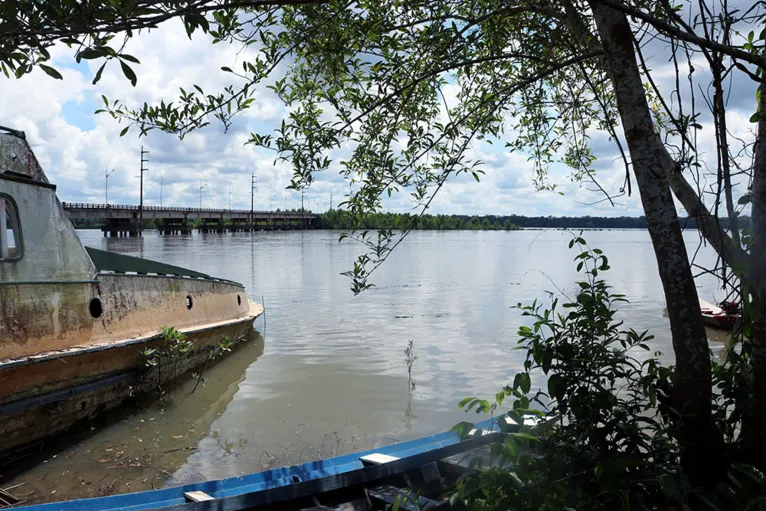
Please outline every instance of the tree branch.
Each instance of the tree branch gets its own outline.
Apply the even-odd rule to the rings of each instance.
[[[132,18],[126,21],[124,16],[115,8],[116,18],[121,21],[113,24],[106,22],[100,26],[86,25],[66,30],[47,25],[40,29],[35,30],[27,29],[20,31],[0,31],[0,41],[16,37],[45,36],[43,40],[54,40],[64,37],[87,35],[97,32],[106,32],[110,33],[149,28],[154,28],[158,24],[173,18],[192,13],[202,14],[217,10],[247,8],[255,8],[269,6],[283,6],[327,3],[330,0],[241,0],[220,2],[220,0],[202,0],[198,3],[152,16]],[[136,9],[151,6],[160,2],[151,1],[138,3]],[[48,23],[48,18],[41,18],[42,23]],[[187,2],[162,2],[186,4]],[[213,5],[204,5],[211,2]],[[40,39],[34,38],[38,43]]]
[[[596,3],[602,4],[639,19],[647,23],[667,35],[691,43],[695,44],[701,48],[717,51],[728,56],[742,60],[762,68],[766,68],[766,58],[732,46],[719,43],[715,41],[706,39],[691,33],[682,30],[661,19],[655,17],[639,9],[616,0],[592,0]]]

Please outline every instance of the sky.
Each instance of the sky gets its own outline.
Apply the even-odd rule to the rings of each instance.
[[[0,124],[24,131],[50,180],[57,185],[61,201],[103,203],[108,185],[108,201],[113,204],[139,204],[140,148],[148,151],[147,171],[144,175],[144,205],[250,208],[250,176],[255,172],[258,184],[254,200],[256,210],[300,207],[300,193],[285,190],[293,171],[287,163],[275,161],[274,154],[245,144],[251,131],[263,133],[275,127],[288,112],[268,88],[259,91],[255,105],[238,116],[228,133],[215,123],[182,139],[155,131],[139,139],[135,129],[122,138],[118,135],[125,126],[107,115],[92,113],[102,106],[102,95],[134,107],[144,102],[153,103],[177,97],[178,88],[197,84],[211,92],[230,84],[230,75],[220,70],[221,66],[236,68],[249,54],[227,44],[214,45],[203,35],[189,40],[180,23],[174,21],[132,39],[124,51],[138,58],[142,63],[134,66],[139,82],[134,88],[116,65],[108,65],[98,85],[90,84],[100,62],[74,63],[72,49],[57,46],[52,53],[53,65],[63,74],[64,80],[54,80],[38,69],[20,79],[0,77]],[[501,144],[489,145],[483,142],[470,150],[486,163],[480,184],[467,174],[451,179],[432,204],[433,213],[455,214],[640,216],[642,212],[638,195],[619,197],[612,207],[592,185],[569,180],[569,170],[559,165],[552,167],[551,179],[563,194],[534,191],[532,166],[524,155],[504,152]],[[304,198],[306,208],[321,212],[338,203],[348,191],[348,184],[333,170],[318,174]],[[593,146],[600,159],[596,165],[601,185],[616,194],[624,181],[624,168],[611,141],[594,132]],[[754,103],[754,88],[749,84],[733,84],[730,129],[743,138],[751,137],[755,125],[748,122]],[[669,87],[673,79],[663,46],[656,44],[650,59],[659,81]],[[708,155],[715,155],[712,124],[703,120],[699,144]],[[412,211],[412,206],[404,194],[387,199],[384,208],[390,211]]]

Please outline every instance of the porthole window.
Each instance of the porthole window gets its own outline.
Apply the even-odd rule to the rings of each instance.
[[[0,194],[0,261],[11,261],[20,259],[23,255],[23,246],[17,207],[15,201],[9,196],[4,194]]]
[[[91,315],[94,319],[100,318],[103,312],[102,304],[100,298],[92,298],[89,304],[89,311]]]
[[[186,298],[186,305],[187,309],[191,310],[193,306],[193,301],[191,297],[192,296],[187,295]]]

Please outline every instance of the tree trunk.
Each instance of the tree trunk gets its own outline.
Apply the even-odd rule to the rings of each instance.
[[[743,289],[750,295],[751,303],[748,313],[753,328],[750,385],[750,393],[743,420],[741,437],[743,450],[746,460],[762,468],[766,463],[766,139],[766,93],[761,93],[760,100],[760,111],[753,172],[751,226],[751,242],[747,282]],[[766,91],[766,78],[761,84],[761,90]]]
[[[632,31],[625,14],[591,1],[592,9],[604,51],[604,61],[613,83],[620,115],[654,250],[667,303],[676,362],[673,399],[674,407],[679,413],[678,426],[683,466],[695,484],[704,484],[718,476],[713,469],[725,467],[716,458],[722,456],[723,439],[715,427],[711,415],[711,366],[706,334],[702,321],[697,293],[668,180],[669,166],[674,166],[674,162],[655,131],[634,52]]]

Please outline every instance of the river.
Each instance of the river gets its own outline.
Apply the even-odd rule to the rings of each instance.
[[[522,319],[514,304],[548,299],[548,291],[572,295],[576,289],[575,252],[566,248],[571,235],[564,231],[415,231],[373,276],[374,288],[354,297],[342,272],[350,269],[361,247],[351,242],[338,243],[339,231],[315,231],[159,236],[150,231],[142,238],[102,238],[100,231],[77,231],[85,245],[174,264],[243,283],[251,299],[265,303],[266,314],[255,322],[256,333],[230,356],[204,372],[205,381],[193,394],[194,381],[185,380],[160,400],[142,402],[137,410],[114,413],[107,421],[78,436],[64,449],[49,452],[35,465],[1,484],[29,503],[105,495],[232,476],[386,444],[444,430],[467,417],[456,405],[463,396],[491,397],[522,366],[524,353],[514,349]],[[654,333],[651,349],[662,351],[667,362],[672,360],[668,320],[663,314],[665,303],[648,234],[642,230],[587,231],[583,234],[591,246],[603,249],[613,268],[604,275],[615,291],[626,295],[630,302],[621,307],[620,316],[629,326]],[[709,301],[724,298],[713,277],[698,278],[699,295]],[[410,388],[404,349],[413,341],[412,389]],[[709,264],[715,260],[712,249],[701,247],[696,260]],[[689,253],[695,253],[700,243],[696,232],[686,232]],[[710,332],[715,352],[723,348],[720,335]]]

